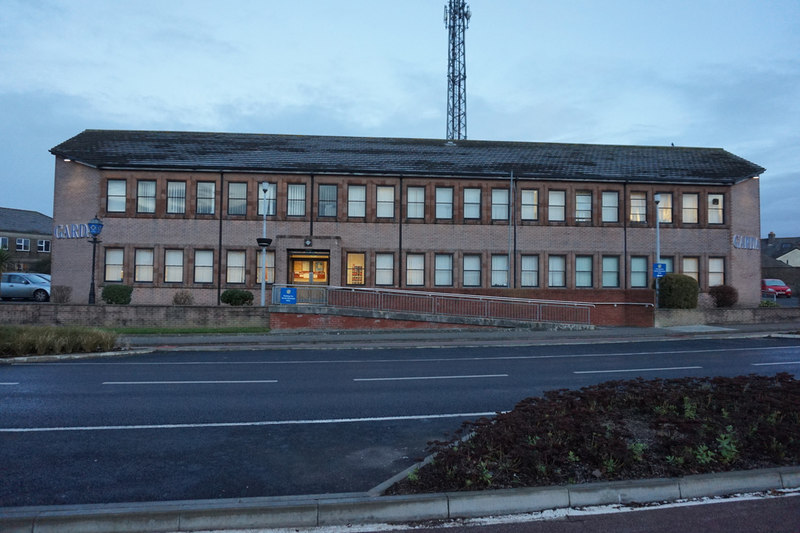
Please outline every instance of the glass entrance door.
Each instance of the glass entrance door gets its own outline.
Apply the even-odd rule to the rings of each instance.
[[[329,284],[329,254],[321,253],[298,253],[290,255],[290,283],[295,284]]]

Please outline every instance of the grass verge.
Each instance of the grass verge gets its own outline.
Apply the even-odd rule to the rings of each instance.
[[[239,334],[268,333],[271,329],[264,327],[170,327],[166,328],[162,327],[118,327],[116,328],[101,328],[105,330],[120,334],[145,335],[193,334]]]
[[[113,350],[117,344],[117,335],[112,332],[105,331],[95,328],[65,326],[61,327],[53,326],[0,326],[0,358],[31,355],[81,353]]]
[[[576,390],[559,390],[523,400],[512,411],[465,424],[452,440],[431,442],[429,452],[436,454],[432,462],[414,471],[404,480],[389,488],[387,494],[401,494],[509,488],[665,477],[800,464],[800,381],[785,373],[770,377],[753,375],[730,378],[697,378],[615,381]]]

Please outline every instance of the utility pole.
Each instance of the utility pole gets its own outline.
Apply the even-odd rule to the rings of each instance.
[[[465,34],[471,15],[469,8],[465,0],[449,0],[449,4],[445,6],[444,21],[449,37],[448,69],[447,140],[462,139],[467,139],[466,110],[466,78],[465,55]]]

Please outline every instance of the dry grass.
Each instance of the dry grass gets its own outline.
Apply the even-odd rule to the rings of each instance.
[[[117,334],[99,329],[82,327],[28,326],[0,326],[0,357],[8,357],[32,355],[83,353],[112,350],[117,344]]]

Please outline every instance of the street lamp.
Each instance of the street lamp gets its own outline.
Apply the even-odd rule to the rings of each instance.
[[[95,302],[95,275],[96,253],[96,245],[102,241],[97,240],[103,228],[103,222],[96,216],[87,223],[89,233],[93,237],[88,242],[92,243],[91,281],[90,286],[88,303],[93,305]]]
[[[656,263],[660,269],[661,268],[660,245],[660,214],[659,210],[660,194],[656,193],[654,196],[654,200],[656,208],[655,210],[656,224]],[[659,284],[660,276],[655,277],[656,301],[656,307],[659,307]]]
[[[266,181],[261,183],[261,188],[263,195],[263,211],[262,234],[262,238],[257,238],[257,242],[261,249],[262,264],[261,289],[261,306],[264,307],[266,303],[265,299],[267,270],[266,259],[267,256],[266,251],[267,247],[271,244],[272,240],[266,237],[266,218],[268,207],[267,194],[269,189],[269,185]]]

